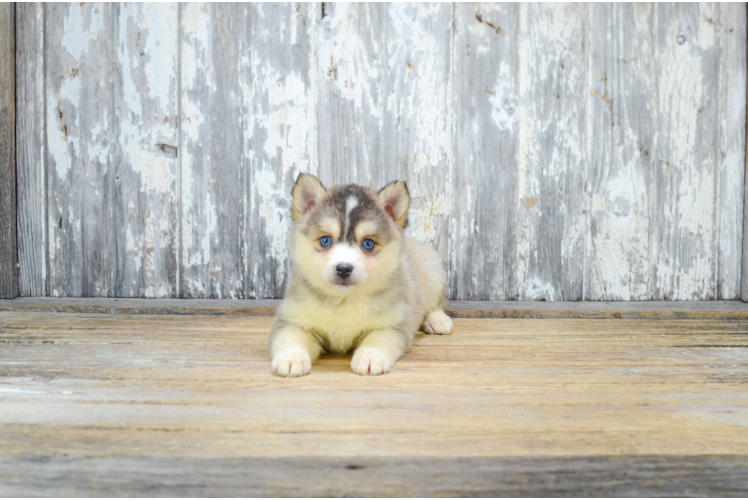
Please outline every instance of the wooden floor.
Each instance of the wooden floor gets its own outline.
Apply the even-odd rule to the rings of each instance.
[[[270,317],[67,313],[0,310],[0,495],[5,496],[185,496],[322,495],[326,496],[669,495],[748,496],[748,320],[456,319],[452,337],[418,336],[414,347],[387,376],[362,378],[349,372],[349,357],[325,356],[307,377],[287,380],[271,375],[266,345]]]

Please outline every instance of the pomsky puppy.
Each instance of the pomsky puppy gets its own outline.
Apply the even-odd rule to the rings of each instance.
[[[273,371],[280,376],[294,377],[309,374],[313,363],[323,350],[335,353],[354,352],[351,363],[352,372],[362,375],[380,375],[388,372],[399,358],[409,349],[419,328],[430,334],[451,334],[453,323],[442,309],[446,294],[446,272],[434,249],[405,237],[410,197],[404,181],[391,182],[377,192],[367,187],[353,184],[336,186],[328,190],[314,175],[300,174],[292,191],[293,225],[290,244],[292,268],[285,296],[270,332],[269,343]]]

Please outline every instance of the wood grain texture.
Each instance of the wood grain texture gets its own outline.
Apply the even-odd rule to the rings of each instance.
[[[244,268],[245,298],[272,298],[282,296],[289,274],[287,242],[291,227],[290,193],[299,172],[318,173],[316,154],[316,123],[314,81],[316,77],[313,42],[318,5],[295,3],[274,4],[253,4],[249,9],[247,53],[243,57],[242,84],[248,88],[243,105],[245,111],[243,125],[247,143],[242,160],[246,178],[244,188]]]
[[[518,36],[519,138],[517,159],[518,181],[517,195],[518,219],[513,222],[517,227],[516,270],[517,289],[514,293],[520,300],[581,300],[583,296],[583,280],[585,265],[585,237],[587,230],[585,195],[585,165],[589,143],[586,131],[587,80],[588,76],[587,7],[581,4],[524,4],[520,7]]]
[[[15,6],[11,3],[0,4],[0,298],[12,298],[18,296],[16,190],[16,105],[15,90],[16,86],[15,49]]]
[[[316,51],[315,83],[317,91],[317,132],[320,178],[326,186],[353,182],[376,188],[382,183],[384,144],[382,136],[384,99],[383,88],[385,49],[383,34],[385,19],[385,5],[380,3],[332,3],[326,2],[315,27]]]
[[[45,114],[44,51],[44,9],[42,3],[18,3],[16,7],[16,39],[17,161],[17,202],[19,277],[19,295],[24,296],[47,296],[47,214]]]
[[[717,27],[714,21],[718,16],[714,4],[695,4],[675,6],[658,4],[656,10],[657,49],[659,56],[656,63],[657,85],[657,123],[658,137],[655,148],[654,191],[654,299],[708,299],[716,297],[717,245],[717,223],[718,163],[715,156],[718,149],[717,104],[719,69]]]
[[[519,6],[514,4],[455,3],[454,80],[455,159],[453,197],[451,215],[449,268],[451,296],[458,300],[503,300],[517,298],[518,288],[516,273],[518,202],[517,198],[518,182],[517,159],[520,121],[518,75]]]
[[[247,58],[246,29],[250,7],[237,4],[210,4],[190,3],[181,6],[181,157],[181,273],[180,298],[214,298],[243,296],[243,264],[244,183],[242,123],[245,112],[242,89],[245,77],[242,62]]]
[[[116,169],[114,159],[116,123],[111,66],[115,49],[113,34],[114,29],[113,4],[49,4],[45,5],[45,40],[55,42],[45,44],[46,117],[48,210],[49,295],[54,296],[113,296],[115,291],[116,255],[116,228],[114,224]]]
[[[21,292],[25,295],[217,298],[276,298],[282,296],[288,274],[289,190],[297,173],[318,174],[324,183],[357,182],[376,188],[393,179],[407,179],[412,195],[410,236],[435,246],[448,266],[450,298],[464,300],[681,300],[746,298],[743,272],[745,161],[745,94],[734,90],[746,87],[746,18],[742,4],[604,5],[558,4],[275,4],[133,6],[122,4],[20,6],[19,110],[19,246]]]
[[[374,187],[378,189],[387,183],[396,180],[406,180],[410,194],[409,225],[408,235],[435,248],[446,263],[449,259],[449,223],[453,188],[452,181],[453,160],[452,133],[453,108],[452,97],[452,29],[454,6],[448,3],[393,3],[384,5],[383,21],[382,138],[384,144],[382,165],[374,179]]]
[[[207,482],[221,492],[243,487],[278,494],[290,491],[281,470],[308,470],[308,490],[334,494],[390,493],[403,486],[404,475],[386,471],[400,467],[413,491],[450,493],[500,490],[506,485],[557,493],[568,488],[608,488],[612,491],[687,492],[689,487],[725,494],[744,491],[748,436],[746,424],[748,323],[744,321],[518,320],[457,319],[452,337],[417,336],[414,346],[389,375],[372,379],[351,374],[348,356],[323,356],[308,377],[288,381],[270,374],[265,341],[272,319],[235,316],[171,316],[0,312],[0,347],[7,355],[0,357],[0,469],[2,492],[44,492],[65,477],[66,492],[131,492],[147,486],[154,495],[203,490]],[[359,492],[346,490],[354,478],[331,483],[332,478],[359,471]],[[488,472],[497,468],[528,476],[525,480]],[[122,481],[138,470],[143,474],[128,486]],[[251,479],[262,471],[268,475],[260,483]],[[242,465],[259,467],[251,474]]]
[[[717,152],[719,191],[717,195],[717,225],[718,229],[717,258],[717,286],[716,297],[720,299],[734,299],[740,296],[741,281],[736,269],[742,269],[742,251],[744,219],[741,207],[743,203],[746,163],[745,149],[746,139],[746,95],[737,89],[748,88],[746,61],[747,44],[746,35],[746,23],[741,22],[748,17],[745,4],[720,3],[717,34],[720,45],[718,103],[717,118],[720,125]]]
[[[508,301],[502,302],[480,301],[447,301],[444,308],[447,314],[455,318],[580,319],[675,319],[720,320],[748,320],[748,305],[738,301],[714,301],[648,301],[588,302]],[[53,298],[20,297],[13,300],[0,300],[0,311],[35,312],[65,312],[82,313],[176,315],[215,315],[274,316],[281,301],[276,299],[254,300],[211,299]]]
[[[116,69],[113,76],[114,139],[111,168],[114,172],[114,202],[110,223],[114,228],[114,241],[110,244],[115,249],[116,261],[109,264],[116,272],[110,295],[125,297],[176,297],[177,184],[176,179],[178,146],[177,101],[177,47],[178,19],[176,3],[155,4],[117,4],[114,12],[112,68]]]
[[[651,249],[652,218],[651,187],[655,156],[653,146],[657,130],[654,122],[657,108],[656,97],[651,91],[655,83],[654,62],[654,13],[652,4],[601,4],[591,5],[590,58],[590,92],[585,98],[590,108],[590,161],[587,167],[589,232],[588,236],[587,287],[586,297],[598,300],[646,300],[652,296]]]
[[[197,459],[161,458],[149,460],[145,469],[141,459],[128,457],[91,458],[35,453],[0,457],[1,495],[8,497],[49,496],[81,497],[96,494],[103,496],[244,497],[528,497],[635,497],[654,496],[677,497],[741,497],[748,494],[744,479],[748,471],[748,460],[743,456],[706,456],[678,457],[660,456],[580,457],[462,458],[435,459],[418,457],[334,458],[292,458],[270,459],[242,458]]]

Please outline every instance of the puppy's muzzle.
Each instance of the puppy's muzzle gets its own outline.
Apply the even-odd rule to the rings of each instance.
[[[336,273],[339,277],[344,278],[348,278],[352,274],[353,270],[353,265],[345,263],[341,263],[336,266]]]

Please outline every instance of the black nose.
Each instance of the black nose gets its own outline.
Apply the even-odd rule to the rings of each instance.
[[[336,271],[337,275],[343,278],[346,278],[351,275],[351,274],[353,270],[353,265],[345,263],[341,263],[336,266]]]

